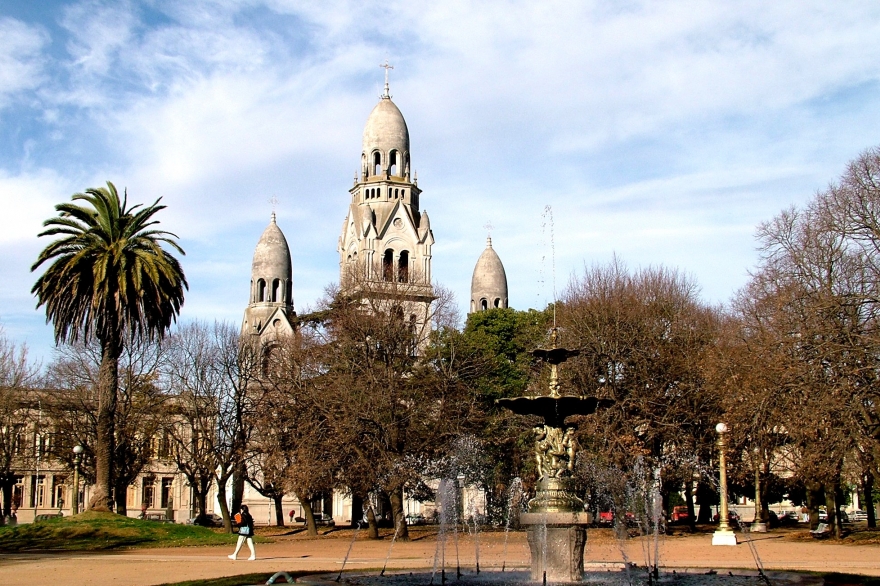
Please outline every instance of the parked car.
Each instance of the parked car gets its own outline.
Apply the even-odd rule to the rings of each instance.
[[[846,523],[850,522],[849,516],[845,511],[841,510],[840,513],[840,520],[842,523]],[[820,510],[819,515],[819,522],[827,522],[827,510]]]
[[[854,522],[858,522],[867,521],[868,517],[868,513],[866,511],[858,510],[854,510],[850,515],[851,520]]]
[[[207,514],[204,520],[198,524],[203,526],[210,527],[223,527],[223,521],[222,517],[216,514],[210,513],[212,514]],[[186,521],[186,524],[192,525],[196,524],[197,518],[191,518]]]
[[[728,511],[728,525],[736,527],[739,525],[740,518],[738,514],[734,511]],[[713,518],[714,522],[718,523],[720,518],[718,513],[716,513]]]
[[[670,522],[675,523],[686,521],[689,519],[688,509],[687,506],[674,506],[670,518]]]
[[[613,511],[604,511],[599,513],[597,521],[599,524],[612,525],[615,523],[615,515]],[[634,514],[628,511],[625,515],[624,519],[626,526],[632,527],[637,525],[637,521]]]

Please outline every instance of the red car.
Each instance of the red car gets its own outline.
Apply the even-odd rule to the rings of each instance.
[[[672,512],[670,516],[670,520],[672,523],[676,523],[688,520],[689,516],[687,506],[674,506]]]

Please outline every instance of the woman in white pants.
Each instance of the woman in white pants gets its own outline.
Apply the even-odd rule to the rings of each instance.
[[[255,550],[253,542],[254,524],[252,516],[249,514],[247,505],[242,505],[240,514],[236,516],[236,521],[240,526],[237,544],[234,552],[227,557],[232,560],[236,560],[239,551],[246,539],[251,554],[248,560],[255,560]]]

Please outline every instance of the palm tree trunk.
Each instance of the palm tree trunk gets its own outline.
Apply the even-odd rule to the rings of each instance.
[[[113,471],[113,456],[115,452],[115,416],[117,401],[118,379],[118,360],[121,353],[121,343],[114,322],[107,326],[108,331],[100,336],[102,356],[98,380],[98,410],[95,453],[96,475],[96,482],[89,506],[90,510],[103,511],[110,511],[113,505],[112,490],[114,476]]]

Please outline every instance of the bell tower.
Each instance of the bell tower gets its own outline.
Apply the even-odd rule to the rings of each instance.
[[[431,258],[434,241],[428,214],[420,209],[421,192],[416,174],[412,172],[409,133],[405,119],[391,98],[387,73],[392,67],[385,62],[385,90],[368,118],[363,132],[361,162],[350,191],[350,204],[338,243],[340,258],[340,281],[343,292],[368,287],[374,294],[384,288],[389,298],[404,296],[412,307],[406,310],[411,321],[425,326],[429,320],[430,305],[434,298],[431,282]]]

